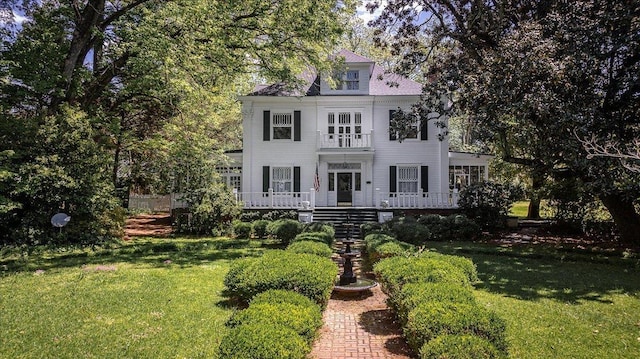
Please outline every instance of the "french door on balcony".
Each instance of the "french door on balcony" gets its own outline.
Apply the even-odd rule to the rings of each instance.
[[[362,139],[362,116],[360,112],[337,112],[337,124],[336,121],[336,113],[330,112],[328,115],[328,132],[331,140],[335,136],[338,143],[338,147],[345,148],[349,148],[355,146],[358,141]]]

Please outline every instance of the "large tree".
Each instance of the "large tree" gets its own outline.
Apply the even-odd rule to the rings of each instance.
[[[481,132],[505,161],[519,164],[527,168],[534,180],[540,181],[546,178],[578,180],[588,191],[599,198],[609,211],[624,240],[637,243],[640,238],[640,217],[634,207],[640,195],[638,174],[627,170],[617,160],[605,157],[590,158],[579,140],[594,136],[625,145],[639,138],[640,104],[640,4],[635,1],[615,1],[593,0],[563,2],[539,0],[506,1],[442,0],[423,1],[391,0],[373,25],[384,32],[392,32],[395,36],[384,44],[406,56],[405,72],[429,63],[422,103],[416,107],[431,110],[436,105],[440,112],[469,114]],[[451,108],[434,104],[432,100],[447,97],[455,104]],[[447,47],[450,51],[432,52],[435,47]],[[375,9],[380,4],[372,3],[369,8]]]
[[[351,1],[321,0],[257,0],[235,1],[185,0],[76,0],[63,2],[50,0],[3,1],[0,55],[0,91],[2,175],[3,202],[13,204],[0,219],[3,241],[35,240],[53,235],[46,222],[52,213],[62,210],[72,215],[71,224],[109,222],[102,220],[106,213],[114,213],[116,208],[108,196],[124,177],[139,178],[142,184],[149,180],[142,175],[147,169],[168,168],[184,172],[186,166],[174,157],[179,155],[196,162],[192,167],[201,171],[213,168],[224,160],[222,151],[239,143],[239,117],[233,95],[247,88],[253,78],[293,80],[300,69],[310,66],[323,69],[330,46],[341,33],[344,15],[353,11]],[[7,2],[29,20],[13,25],[6,15]],[[82,231],[90,238],[97,231]],[[157,166],[158,160],[165,160],[166,167]]]

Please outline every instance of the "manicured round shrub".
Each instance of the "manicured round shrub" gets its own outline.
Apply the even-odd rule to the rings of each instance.
[[[246,276],[245,271],[251,266],[253,262],[257,261],[260,258],[251,257],[247,257],[234,260],[230,265],[229,269],[223,280],[224,285],[228,288],[230,292],[235,293],[240,290],[238,286],[242,284],[241,280]]]
[[[472,220],[463,215],[451,215],[446,217],[432,214],[433,215],[425,215],[418,218],[417,222],[428,228],[431,234],[431,240],[436,241],[467,241],[472,240],[479,236],[481,232],[480,227]]]
[[[281,243],[287,245],[301,232],[302,228],[300,222],[292,219],[280,219],[267,224],[267,233],[278,239]]]
[[[433,258],[407,257],[397,256],[384,259],[377,263],[374,267],[374,272],[381,283],[383,291],[391,296],[401,289],[403,285],[407,283],[426,282],[438,282],[451,283],[463,286],[469,286],[469,281],[466,274],[459,268],[445,261]]]
[[[502,359],[507,357],[505,353],[501,352],[492,344],[486,339],[473,335],[442,335],[424,344],[420,351],[420,359]]]
[[[491,342],[500,351],[506,351],[505,322],[494,313],[476,305],[460,303],[430,301],[422,303],[408,313],[406,326],[404,328],[404,334],[408,344],[415,352],[419,352],[423,345],[441,335],[448,334],[474,334]]]
[[[323,231],[318,232],[304,232],[296,235],[292,242],[305,241],[314,241],[324,243],[330,246],[334,243],[334,236],[328,233]]]
[[[334,227],[328,224],[323,223],[319,222],[312,222],[303,225],[303,233],[306,232],[324,232],[328,234],[333,238],[335,238],[335,231]]]
[[[283,289],[295,291],[310,298],[323,307],[325,306],[330,296],[338,269],[336,264],[329,259],[309,254],[302,254],[280,250],[265,251],[261,257],[239,260],[240,264],[233,263],[224,281],[230,292],[234,293],[238,298],[247,302],[257,294],[272,289]]]
[[[461,256],[449,255],[439,253],[431,251],[427,251],[420,253],[419,258],[431,258],[441,260],[449,263],[457,267],[463,271],[466,275],[469,281],[473,283],[479,281],[479,279],[476,267],[472,260]]]
[[[307,307],[317,307],[317,304],[309,298],[303,295],[293,291],[289,290],[272,289],[258,294],[254,296],[251,300],[250,304],[271,303],[285,303],[297,305]]]
[[[366,250],[373,249],[378,246],[384,243],[396,241],[397,240],[393,237],[386,234],[380,233],[373,233],[364,237],[364,242]]]
[[[471,288],[449,283],[439,283],[420,282],[416,283],[407,283],[394,296],[389,298],[389,303],[396,311],[401,324],[405,325],[407,321],[407,314],[421,304],[429,301],[459,303],[474,305],[476,301]]]
[[[409,254],[415,252],[415,247],[410,244],[398,241],[392,241],[383,243],[377,246],[370,251],[367,252],[372,263],[379,261],[381,259],[396,256],[401,256]]]
[[[271,221],[265,220],[256,220],[252,222],[252,229],[253,235],[257,238],[263,238],[267,237],[267,227],[270,222]]]
[[[428,228],[416,222],[400,222],[393,225],[392,230],[397,240],[415,245],[419,245],[431,239],[431,234]]]
[[[234,235],[237,238],[245,239],[250,238],[252,227],[251,223],[244,222],[237,220],[238,221],[234,221],[232,226]]]
[[[296,333],[304,338],[308,343],[312,342],[316,335],[317,330],[322,326],[322,315],[319,307],[315,305],[311,307],[298,305],[287,303],[253,303],[247,308],[237,312],[230,318],[226,325],[233,327],[244,324],[261,324],[266,326],[273,325],[281,325],[293,329]]]
[[[304,253],[311,254],[327,258],[331,258],[333,251],[327,244],[319,242],[313,241],[303,240],[305,241],[295,241],[288,246],[286,250],[296,253]]]
[[[282,325],[264,325],[264,323],[259,322],[240,325],[230,330],[228,334],[222,338],[219,348],[220,359],[271,359],[275,358],[302,359],[306,358],[311,349],[307,341],[292,329]]]
[[[365,237],[371,234],[376,233],[381,233],[382,229],[382,224],[373,222],[367,222],[369,223],[364,223],[360,225],[361,233],[363,237]]]

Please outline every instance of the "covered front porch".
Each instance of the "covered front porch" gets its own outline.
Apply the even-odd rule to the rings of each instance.
[[[265,192],[242,192],[234,191],[236,200],[242,202],[244,209],[312,209],[318,207],[359,207],[351,202],[337,202],[337,204],[325,205],[319,205],[316,201],[316,192],[314,188],[310,188],[308,192],[275,192],[272,188]],[[394,193],[386,192],[376,189],[374,193],[373,207],[380,209],[453,209],[458,208],[458,195],[457,191],[443,193],[439,192],[426,192],[408,193],[396,192]]]

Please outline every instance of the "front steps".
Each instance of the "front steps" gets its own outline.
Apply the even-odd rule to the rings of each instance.
[[[377,209],[361,209],[347,208],[343,209],[339,208],[315,208],[313,214],[313,221],[329,224],[333,226],[335,230],[335,236],[337,240],[349,237],[355,239],[362,239],[361,236],[360,225],[364,223],[377,222],[378,219]],[[351,223],[351,233],[348,233],[348,226],[344,225],[347,223]]]

